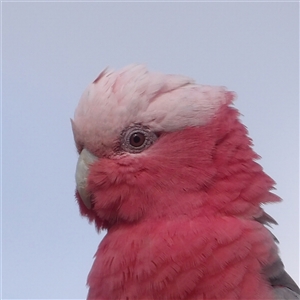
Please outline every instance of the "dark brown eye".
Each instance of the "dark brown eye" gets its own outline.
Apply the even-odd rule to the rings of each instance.
[[[131,146],[136,147],[141,147],[144,143],[146,139],[146,138],[144,134],[145,133],[140,132],[137,132],[133,133],[130,137],[130,142]]]
[[[133,126],[128,128],[123,131],[121,135],[121,148],[125,151],[131,153],[139,153],[150,147],[156,140],[157,139],[157,135],[149,129],[148,128],[141,125],[135,125]]]

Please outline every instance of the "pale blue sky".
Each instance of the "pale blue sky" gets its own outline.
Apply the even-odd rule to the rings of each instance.
[[[92,263],[93,257],[101,238],[87,220],[80,217],[74,194],[75,185],[74,174],[77,158],[69,120],[85,87],[107,66],[119,68],[131,63],[144,63],[152,70],[186,75],[192,77],[199,83],[226,86],[238,94],[236,105],[244,116],[242,118],[254,141],[254,148],[262,157],[261,163],[265,170],[277,183],[277,192],[285,201],[265,208],[279,223],[273,231],[280,241],[281,254],[287,270],[299,284],[299,4],[286,2],[276,3],[257,2],[247,3],[228,2],[202,3],[162,3],[31,2],[2,2],[2,61],[3,150],[2,229],[2,297],[6,299],[59,299],[84,298],[87,292],[85,282]]]

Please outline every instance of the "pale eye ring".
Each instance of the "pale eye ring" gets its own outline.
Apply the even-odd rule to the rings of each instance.
[[[127,128],[128,129],[124,130],[121,136],[121,147],[124,151],[132,153],[139,153],[150,147],[156,140],[157,139],[157,135],[149,129],[141,125],[135,125],[135,126]]]

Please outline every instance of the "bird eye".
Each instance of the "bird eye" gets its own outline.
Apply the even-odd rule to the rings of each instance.
[[[136,125],[132,127],[130,127],[123,132],[121,136],[121,147],[124,151],[132,153],[139,153],[143,151],[149,147],[156,141],[157,137],[157,135],[153,132],[146,128],[141,125]]]
[[[136,147],[141,147],[144,143],[146,141],[146,137],[145,137],[144,133],[140,132],[137,132],[133,133],[130,137],[130,142],[131,146]]]

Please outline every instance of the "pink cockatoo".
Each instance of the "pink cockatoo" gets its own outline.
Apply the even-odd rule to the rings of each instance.
[[[149,72],[144,65],[131,65],[119,71],[104,70],[84,92],[76,110],[72,126],[79,157],[76,173],[77,197],[81,213],[95,223],[98,229],[107,229],[107,234],[101,242],[95,256],[95,260],[88,278],[89,291],[87,298],[100,300],[119,299],[129,300],[190,299],[299,299],[299,288],[286,272],[279,256],[275,238],[264,225],[276,222],[261,208],[261,204],[280,201],[272,192],[274,182],[256,161],[259,157],[251,148],[252,143],[239,119],[239,113],[232,105],[235,94],[222,87],[199,85],[188,77]]]

